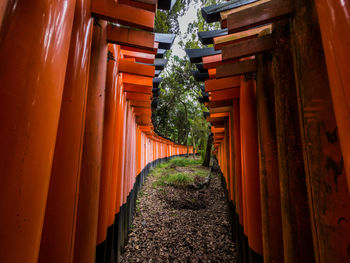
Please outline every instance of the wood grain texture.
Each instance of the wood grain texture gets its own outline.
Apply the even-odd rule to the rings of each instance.
[[[293,51],[299,107],[306,174],[314,242],[315,259],[319,262],[348,262],[350,255],[350,197],[347,187],[347,183],[343,165],[343,160],[340,148],[337,126],[333,109],[327,71],[315,5],[313,1],[295,0],[295,17],[292,26]]]
[[[258,64],[256,89],[257,91],[257,109],[258,131],[259,159],[260,188],[261,196],[262,218],[263,250],[264,262],[284,262],[282,226],[280,193],[277,146],[275,109],[274,86],[272,74],[272,65],[271,61],[272,55],[269,53],[258,55],[256,59]]]
[[[271,0],[271,1],[255,6],[243,10],[229,15],[227,19],[227,25],[229,34],[234,33],[251,28],[261,25],[269,23],[280,20],[289,16],[293,13],[294,9],[293,1],[289,0]]]
[[[302,146],[299,124],[298,106],[294,75],[293,60],[291,50],[289,23],[284,21],[283,24],[277,23],[273,31],[274,46],[273,61],[273,69],[275,100],[276,122],[276,129],[278,149],[278,161],[281,198],[282,228],[283,233],[284,257],[284,262],[314,262],[311,227],[307,194],[305,172],[303,159]]]
[[[124,45],[137,48],[146,49],[153,51],[154,51],[154,41],[155,37],[154,34],[149,32],[137,30],[133,30],[128,28],[124,28],[108,24],[107,31],[107,42],[120,45]]]
[[[244,57],[246,57],[264,52],[272,50],[273,45],[271,35],[266,35],[264,36],[258,37],[250,39],[242,40],[241,42],[232,44],[227,46],[223,47],[222,52],[222,61],[225,62],[230,60],[237,59]]]
[[[255,72],[257,68],[256,61],[253,59],[249,60],[247,60],[239,62],[226,64],[218,65],[216,68],[216,76],[218,79],[233,76],[237,76],[247,74],[245,73]]]

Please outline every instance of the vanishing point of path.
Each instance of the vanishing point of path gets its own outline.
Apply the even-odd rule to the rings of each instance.
[[[230,225],[228,219],[228,207],[227,209],[223,188],[218,174],[212,173],[209,187],[204,187],[198,190],[185,187],[159,186],[157,183],[158,177],[151,173],[147,179],[139,195],[137,203],[136,213],[132,224],[128,242],[120,262],[235,262],[235,251],[234,244],[231,239],[231,234]],[[186,171],[187,167],[170,167],[169,169],[174,168],[178,171]],[[196,165],[203,171],[203,167]],[[197,168],[192,166],[192,171]]]

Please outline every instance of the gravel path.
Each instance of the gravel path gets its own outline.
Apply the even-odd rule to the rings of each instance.
[[[218,175],[213,174],[208,188],[199,190],[168,187],[152,187],[152,183],[155,181],[155,177],[149,176],[140,194],[135,216],[132,224],[128,242],[120,262],[235,262],[235,251],[234,244],[230,238],[231,234],[228,218],[228,211],[225,201],[224,193]]]

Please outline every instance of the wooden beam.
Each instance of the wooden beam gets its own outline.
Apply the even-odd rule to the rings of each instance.
[[[150,101],[151,99],[150,95],[137,93],[131,93],[127,92],[126,94],[126,98],[127,100],[140,101]]]
[[[220,117],[214,118],[208,117],[207,120],[209,122],[213,122],[220,123],[225,121],[225,117]]]
[[[138,62],[150,64],[153,64],[155,59],[155,55],[153,54],[149,54],[141,52],[132,51],[128,50],[121,50],[121,54],[123,58],[135,58],[135,61]]]
[[[212,109],[213,108],[228,106],[232,106],[233,103],[232,100],[226,99],[227,100],[217,101],[213,101],[205,102],[205,105],[210,108]]]
[[[215,65],[221,64],[222,59],[222,55],[220,54],[215,54],[217,55],[206,56],[202,57],[203,65],[205,69],[215,68],[217,66]]]
[[[151,106],[151,101],[130,101],[130,105],[133,107],[146,108],[150,108]]]
[[[224,62],[249,56],[272,50],[273,46],[271,35],[266,35],[264,36],[263,36],[251,39],[243,40],[243,41],[226,46],[222,49],[222,61]]]
[[[120,59],[118,62],[118,68],[120,72],[128,73],[145,76],[154,77],[155,71],[155,70],[154,66],[147,65],[133,62],[126,59]]]
[[[219,132],[223,132],[226,130],[223,128],[217,128],[213,126],[212,125],[211,130],[213,133]]]
[[[149,1],[131,0],[119,0],[117,1],[121,4],[124,4],[135,7],[140,8],[154,13],[158,10],[157,9],[156,1]]]
[[[222,78],[233,76],[243,75],[247,73],[254,72],[255,72],[257,68],[255,59],[249,59],[251,60],[247,60],[235,63],[225,64],[220,65],[216,67],[217,70],[216,75],[217,79]]]
[[[216,68],[210,68],[212,69],[208,69],[209,79],[215,79],[216,77]]]
[[[153,86],[153,78],[149,77],[142,76],[138,75],[123,73],[120,74],[121,80],[124,84],[132,84],[140,86],[144,86],[152,88]]]
[[[239,87],[241,82],[240,81],[240,77],[226,77],[228,78],[214,79],[206,80],[205,83],[205,91],[208,92],[216,91],[221,90],[229,89],[235,87]]]
[[[205,21],[208,23],[219,21],[220,17],[220,12],[224,12],[224,11],[239,7],[240,6],[248,4],[252,2],[254,2],[257,0],[239,0],[237,1],[220,3],[220,4],[203,7],[201,10],[202,15]]]
[[[137,30],[132,30],[132,29],[115,26],[108,24],[107,29],[107,42],[110,43],[129,46],[132,47],[141,48],[150,50],[154,51],[154,38],[155,38],[154,34],[149,32]]]
[[[219,112],[217,113],[210,113],[210,118],[215,118],[228,117],[230,116],[229,112]]]
[[[153,31],[154,27],[155,13],[138,8],[127,5],[118,3],[113,0],[91,0],[91,12],[93,16],[109,21],[118,23],[124,25],[146,30],[149,31]]]
[[[223,28],[227,28],[227,17],[231,14],[236,13],[245,9],[250,8],[254,6],[256,6],[269,1],[271,0],[260,0],[252,3],[250,3],[246,5],[241,6],[228,10],[224,11],[220,13],[220,19],[221,27]]]
[[[158,43],[156,42],[154,42],[154,49],[152,50],[141,48],[137,48],[124,45],[121,45],[121,49],[124,50],[134,51],[143,53],[152,54],[156,55],[157,53],[158,47]]]
[[[225,107],[210,108],[209,110],[210,114],[219,113],[225,112],[229,112],[231,111],[231,107],[229,106],[223,106]]]
[[[151,95],[152,93],[152,87],[136,85],[132,84],[127,84],[127,83],[123,85],[125,93],[126,92],[131,92],[138,93],[147,94]]]
[[[225,46],[232,44],[237,43],[241,41],[257,37],[258,34],[267,29],[270,33],[271,31],[271,25],[267,25],[256,28],[254,28],[240,32],[227,35],[214,38],[214,49],[216,50],[220,50]]]
[[[239,98],[240,88],[232,88],[230,89],[223,90],[212,92],[211,92],[210,96],[210,100],[212,101],[216,101],[223,100]]]
[[[266,24],[286,18],[292,15],[294,11],[294,2],[290,0],[271,0],[271,1],[237,12],[229,15],[227,21],[228,29],[230,34],[245,30],[251,28],[261,25]]]

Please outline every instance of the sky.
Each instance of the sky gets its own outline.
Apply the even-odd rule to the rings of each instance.
[[[184,37],[184,36],[187,32],[188,24],[196,20],[197,16],[197,11],[201,8],[200,4],[191,3],[187,12],[182,16],[178,18],[180,29],[180,35]],[[186,54],[184,50],[179,46],[180,36],[178,35],[175,39],[174,43],[172,47],[173,53],[173,55],[176,55],[182,58],[186,56]]]

